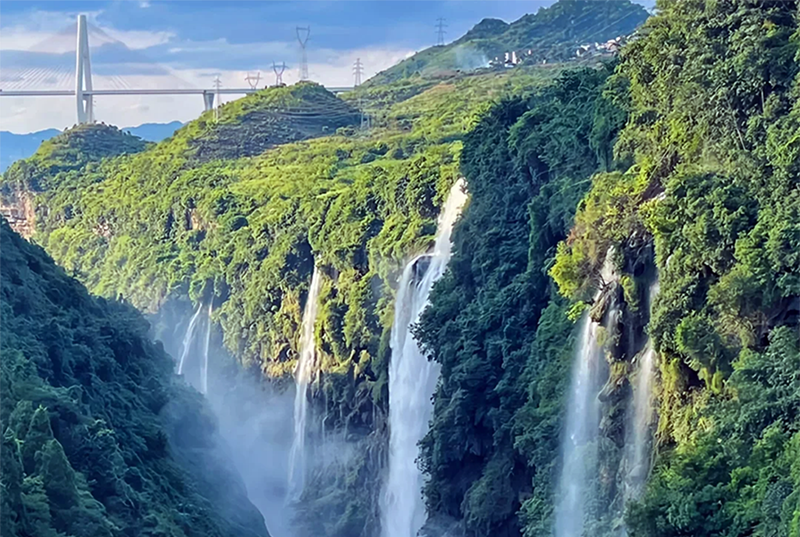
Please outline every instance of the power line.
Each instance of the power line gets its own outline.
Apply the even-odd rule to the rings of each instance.
[[[358,57],[355,62],[353,70],[354,74],[354,87],[361,85],[362,81],[362,76],[364,71],[364,67],[361,61]]]
[[[301,59],[300,80],[304,81],[309,79],[306,45],[310,36],[310,26],[304,27],[296,27],[296,35],[301,48]],[[304,38],[301,34],[305,33]]]
[[[447,27],[445,23],[446,18],[438,17],[436,26],[437,32],[437,46],[444,46],[444,36],[447,32],[443,29]]]

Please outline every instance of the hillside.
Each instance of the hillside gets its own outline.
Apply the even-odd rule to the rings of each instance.
[[[61,131],[53,128],[24,134],[18,134],[6,131],[0,131],[0,173],[5,172],[15,161],[27,158],[34,154],[43,142],[59,135]],[[148,123],[133,127],[126,127],[121,130],[146,141],[155,142],[160,141],[172,135],[183,124],[177,120],[167,123]]]
[[[0,261],[3,267],[1,312],[3,327],[0,374],[3,397],[0,406],[0,426],[3,431],[2,466],[3,487],[1,529],[4,536],[57,536],[94,537],[132,535],[241,536],[268,537],[262,518],[248,501],[242,483],[222,456],[221,442],[199,396],[172,377],[172,360],[148,339],[146,322],[132,308],[89,296],[82,286],[65,275],[40,248],[27,243],[0,220]]]
[[[366,88],[342,101],[314,84],[271,89],[222,106],[219,123],[208,113],[178,130],[173,137],[137,153],[109,159],[73,175],[40,181],[55,188],[34,193],[35,240],[95,293],[107,297],[122,297],[149,314],[178,310],[183,316],[212,300],[226,348],[246,370],[264,375],[286,388],[299,353],[298,328],[312,267],[317,266],[324,273],[317,332],[321,376],[311,389],[317,410],[332,413],[326,425],[331,435],[350,430],[348,443],[357,455],[344,466],[316,474],[317,481],[301,507],[305,535],[350,535],[355,526],[371,536],[378,526],[373,500],[380,489],[380,468],[366,450],[385,450],[387,341],[391,327],[393,280],[408,254],[426,249],[434,232],[439,205],[457,177],[461,140],[489,99],[513,93],[531,93],[549,82],[560,70],[553,66],[480,77],[457,77],[438,84]],[[365,134],[352,127],[352,104],[361,100],[373,114],[373,131]]]
[[[591,0],[561,0],[551,6],[527,15],[509,24],[497,19],[484,19],[463,36],[447,45],[431,47],[417,53],[371,79],[367,84],[378,85],[393,82],[413,76],[433,78],[455,71],[468,71],[489,66],[489,62],[495,58],[503,59],[505,54],[513,51],[525,62],[530,64],[553,63],[574,59],[578,47],[585,44],[605,41],[629,35],[648,18],[648,13],[641,5],[625,0],[595,1]]]
[[[98,141],[85,158],[63,160],[51,149],[10,169],[3,182],[29,197],[32,238],[97,296],[128,301],[153,319],[156,333],[176,353],[193,347],[234,382],[205,392],[210,402],[229,397],[225,413],[241,426],[230,438],[250,443],[247,464],[258,496],[279,498],[273,510],[294,537],[406,537],[417,533],[431,537],[797,537],[800,533],[800,206],[800,33],[797,4],[659,1],[657,11],[609,62],[524,63],[511,70],[440,71],[459,46],[505,48],[533,40],[556,58],[604,27],[615,36],[644,12],[628,2],[563,1],[511,24],[486,19],[456,43],[426,52],[340,98],[311,83],[268,89],[204,115],[162,142],[119,152]],[[400,408],[427,428],[418,449],[394,449],[399,426],[389,408],[395,368],[410,350],[431,373],[430,391],[416,390],[408,373]],[[387,527],[386,506],[396,506],[386,479],[399,452],[406,471],[408,528]],[[450,235],[441,234],[440,212],[451,187],[464,178],[469,198]],[[304,447],[300,494],[287,494],[287,468],[272,468],[291,457],[299,437]],[[447,270],[435,284],[428,271],[447,262]],[[92,125],[63,134],[86,140]],[[452,237],[452,250],[443,251],[434,237]],[[132,140],[108,130],[119,148]],[[371,129],[360,129],[362,112],[371,119]],[[576,14],[593,18],[587,27]]]

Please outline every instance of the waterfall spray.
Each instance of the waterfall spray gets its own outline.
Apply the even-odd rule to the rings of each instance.
[[[638,369],[631,406],[628,414],[630,418],[625,448],[627,469],[625,493],[626,500],[638,497],[649,473],[650,459],[651,430],[654,413],[652,402],[652,387],[655,374],[655,363],[656,353],[649,339],[639,361]],[[651,286],[649,292],[649,305],[650,309],[659,290],[659,285],[657,279]]]
[[[211,318],[213,311],[213,301],[211,301],[208,308],[207,325],[206,337],[205,340],[203,361],[201,369],[201,391],[204,395],[208,393],[208,373],[209,353],[212,322]]]
[[[463,180],[458,180],[452,188],[440,216],[434,248],[431,253],[417,257],[405,266],[400,282],[395,303],[395,315],[391,337],[392,356],[389,371],[389,420],[390,434],[389,473],[381,503],[383,533],[385,537],[414,537],[425,522],[425,509],[422,500],[423,477],[416,464],[419,442],[427,429],[432,412],[431,400],[439,374],[439,365],[423,356],[410,331],[427,305],[429,294],[435,281],[444,273],[451,254],[451,235],[453,226],[466,199]]]
[[[183,340],[178,369],[178,375],[183,374],[183,368],[187,357],[190,350],[196,324],[202,309],[202,304],[198,304],[197,310],[192,317],[188,326]]]
[[[288,499],[294,501],[298,500],[303,491],[305,480],[305,446],[307,407],[307,388],[313,374],[315,358],[314,324],[316,318],[318,302],[318,296],[321,284],[320,272],[315,264],[301,323],[300,353],[295,371],[296,392],[294,406],[294,438],[290,454],[288,483],[289,487]]]

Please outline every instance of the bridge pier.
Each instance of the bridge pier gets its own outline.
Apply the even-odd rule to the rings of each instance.
[[[205,111],[209,111],[214,108],[214,104],[215,96],[214,92],[208,91],[203,91],[204,109]]]

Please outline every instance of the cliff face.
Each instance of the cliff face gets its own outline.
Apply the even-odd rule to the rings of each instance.
[[[33,196],[30,192],[24,191],[11,191],[8,195],[4,195],[0,204],[0,214],[7,222],[12,229],[26,239],[31,237],[35,228],[35,214]]]
[[[622,319],[615,348],[625,352],[625,334],[649,335],[659,369],[653,394],[658,412],[652,470],[643,491],[628,502],[624,517],[631,534],[649,536],[691,535],[795,535],[797,530],[799,484],[789,469],[798,443],[797,377],[779,372],[782,366],[795,370],[798,354],[798,265],[796,228],[800,153],[794,141],[800,129],[798,118],[797,4],[791,3],[748,5],[661,3],[659,14],[646,23],[641,38],[624,50],[616,77],[630,86],[626,97],[631,115],[616,150],[634,163],[625,173],[597,175],[577,214],[570,238],[560,246],[551,272],[563,293],[574,300],[590,301],[608,251],[616,252],[625,312],[637,303],[636,266],[650,263],[637,244],[653,243],[660,290],[650,308],[646,329],[634,319]],[[611,377],[636,389],[634,366],[610,362]],[[608,390],[607,408],[613,408],[615,390]],[[613,428],[602,428],[603,435],[614,439]],[[759,56],[758,66],[742,59]],[[610,413],[607,424],[621,423]]]
[[[172,360],[146,336],[147,326],[141,315],[125,305],[91,297],[80,284],[66,276],[40,248],[25,242],[4,221],[0,223],[2,278],[2,342],[0,424],[3,432],[2,461],[2,533],[9,536],[62,535],[93,537],[135,534],[268,537],[262,517],[249,502],[240,479],[225,459],[219,437],[199,395],[178,382],[172,373]]]

